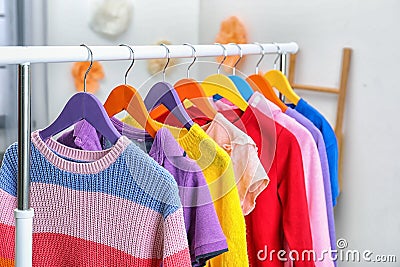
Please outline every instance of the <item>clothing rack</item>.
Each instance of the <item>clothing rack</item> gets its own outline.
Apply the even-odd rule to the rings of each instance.
[[[30,63],[52,63],[89,61],[90,57],[86,48],[81,46],[32,46],[28,47],[16,46],[10,46],[8,47],[0,47],[0,65],[14,64],[18,64],[18,172],[17,193],[18,205],[14,212],[14,216],[16,221],[15,246],[15,267],[21,267],[32,266],[32,229],[34,212],[30,205],[29,197],[30,185],[30,154],[31,114],[31,74]],[[132,60],[130,50],[122,46],[89,46],[93,54],[93,60],[101,61]],[[286,74],[286,54],[295,54],[298,50],[298,45],[294,42],[288,43],[276,43],[262,44],[265,53],[280,54],[280,70]],[[165,48],[161,46],[132,46],[135,60],[163,58],[167,58]],[[194,45],[197,57],[214,57],[224,55],[219,45]],[[193,57],[193,51],[191,47],[183,45],[169,45],[170,55],[171,58],[188,58]],[[258,55],[263,52],[258,44],[240,44],[243,55]],[[228,56],[241,54],[239,48],[233,45],[225,45],[226,51]]]

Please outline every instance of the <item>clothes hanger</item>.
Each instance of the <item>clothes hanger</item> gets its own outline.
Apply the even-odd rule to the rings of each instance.
[[[122,44],[119,46],[124,46],[128,47],[132,56],[132,61],[128,69],[125,74],[124,80],[124,84],[116,87],[112,90],[104,104],[104,107],[109,117],[111,117],[125,110],[154,138],[156,134],[160,127],[156,123],[149,115],[143,100],[141,96],[134,87],[127,84],[127,78],[128,74],[133,66],[135,61],[133,49],[128,45]]]
[[[101,102],[93,95],[86,92],[86,82],[87,76],[93,64],[93,54],[90,48],[84,44],[80,45],[86,47],[90,56],[90,64],[84,76],[84,92],[80,92],[75,94],[70,98],[60,114],[53,123],[46,128],[40,131],[39,135],[43,141],[44,141],[58,133],[75,124],[75,123],[84,119],[88,122],[99,132],[111,142],[115,144],[121,136],[115,128],[109,118]]]
[[[236,75],[236,67],[241,60],[243,56],[242,48],[237,44],[235,43],[229,43],[229,45],[233,45],[237,46],[240,52],[240,56],[238,60],[236,62],[233,67],[232,73],[233,74],[228,76],[234,83],[243,98],[247,101],[248,101],[254,92],[248,82],[242,78]]]
[[[265,56],[265,52],[264,48],[261,44],[257,43],[253,43],[259,46],[260,46],[262,55],[258,62],[257,62],[255,70],[255,74],[248,76],[246,79],[255,91],[259,91],[260,92],[268,99],[275,104],[284,112],[285,112],[288,107],[282,102],[276,94],[273,88],[269,83],[263,76],[259,74],[259,65],[264,57]]]
[[[170,83],[165,82],[165,72],[170,60],[170,49],[164,44],[160,45],[166,48],[167,56],[167,62],[162,72],[163,74],[163,81],[159,82],[152,86],[145,98],[144,101],[146,107],[149,111],[153,109],[162,104],[183,124],[186,129],[190,129],[194,123],[187,113],[182,104],[177,93]]]
[[[187,73],[186,77],[180,80],[173,85],[182,103],[186,100],[190,100],[191,103],[194,103],[197,108],[209,119],[213,119],[217,113],[217,112],[212,106],[209,100],[200,84],[196,80],[189,78],[190,69],[197,59],[195,47],[188,43],[182,44],[184,45],[190,46],[192,50],[193,60],[190,64],[187,69]],[[155,119],[169,112],[166,108],[162,106],[158,106],[157,108],[152,110],[150,113]]]
[[[278,51],[278,55],[274,62],[274,70],[272,70],[264,74],[264,79],[265,77],[270,84],[270,85],[275,88],[285,96],[292,103],[296,105],[299,102],[300,98],[292,88],[286,76],[280,71],[276,69],[276,62],[282,52],[280,48],[277,44],[273,43],[277,46]]]
[[[214,74],[207,77],[201,84],[201,85],[207,97],[212,97],[215,95],[219,95],[230,101],[233,104],[237,106],[240,110],[245,111],[248,106],[248,104],[244,98],[243,98],[232,80],[228,77],[224,75],[220,74],[220,69],[227,56],[227,52],[225,47],[222,44],[216,43],[216,45],[220,45],[223,49],[224,57],[220,63],[217,70],[217,74]]]

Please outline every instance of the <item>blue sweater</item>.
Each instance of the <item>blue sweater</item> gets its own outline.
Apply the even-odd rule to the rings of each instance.
[[[300,99],[296,107],[292,104],[288,105],[288,106],[293,108],[300,113],[310,120],[321,132],[326,146],[326,151],[328,159],[329,170],[331,183],[332,195],[332,200],[334,207],[336,204],[336,200],[340,193],[338,178],[338,146],[336,136],[332,128],[329,123],[324,117],[321,113],[320,113],[303,99]]]

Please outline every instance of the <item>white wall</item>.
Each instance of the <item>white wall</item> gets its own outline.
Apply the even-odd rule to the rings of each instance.
[[[96,4],[95,0],[86,1],[72,0],[68,1],[58,0],[50,0],[48,4],[48,26],[47,33],[48,45],[77,45],[84,43],[88,45],[118,45],[122,43],[133,45],[149,45],[165,39],[175,44],[182,44],[186,42],[197,44],[198,40],[199,1],[170,0],[172,1],[153,0],[141,1],[133,0],[133,14],[130,26],[126,32],[116,39],[107,39],[92,31],[89,27],[89,20]],[[72,63],[49,64],[48,72],[49,102],[48,108],[50,120],[54,120],[68,99],[76,92],[73,83],[71,72]],[[101,89],[96,93],[101,101],[105,100],[111,90],[117,85],[123,82],[125,72],[131,62],[125,61],[119,62],[102,62],[105,74],[105,79],[101,81]],[[128,78],[128,83],[136,87],[142,93],[144,89],[139,88],[142,83],[150,77],[147,71],[146,61],[137,61]],[[182,69],[167,72],[167,81],[173,82],[181,77],[186,72]]]
[[[400,2],[395,0],[376,1],[372,0],[356,1],[337,0],[269,1],[262,0],[242,1],[222,0],[218,1],[201,0],[200,42],[205,43],[213,42],[221,21],[230,15],[237,15],[245,24],[249,33],[249,41],[268,42],[297,41],[302,52],[298,55],[297,82],[330,86],[337,86],[341,61],[341,48],[352,47],[354,51],[352,59],[345,115],[344,166],[344,179],[342,192],[335,210],[337,231],[337,236],[347,239],[350,249],[368,249],[378,254],[395,254],[400,262],[400,215],[399,211],[400,195],[400,166],[397,155],[400,148],[399,138],[400,134],[399,116],[397,109],[400,92],[398,85],[400,50],[398,45],[400,40],[399,30],[400,18],[397,13],[400,9]],[[298,92],[307,100],[323,112],[331,122],[335,123],[335,113],[336,97]],[[242,70],[249,75],[253,71],[257,57],[251,57]],[[343,263],[339,267],[352,266],[363,266],[367,263]],[[264,70],[272,67],[271,58],[263,62]],[[374,266],[399,266],[399,264],[380,263]]]
[[[17,140],[12,137],[16,135],[16,122],[10,125],[9,121],[16,117],[12,105],[14,102],[13,93],[14,91],[12,85],[13,72],[15,67],[8,65],[0,66],[0,114],[3,124],[0,128],[0,157],[5,150],[11,142]],[[13,41],[12,35],[13,19],[13,14],[12,5],[4,0],[0,0],[0,46],[12,45]]]
[[[6,96],[8,96],[9,90],[9,76],[8,69],[5,68],[5,66],[0,66],[0,93],[3,97],[0,98],[0,116],[4,116],[7,112],[6,103],[7,105],[7,100]],[[0,0],[0,45],[7,45],[9,41],[9,38],[7,30],[8,28],[6,22],[6,15],[5,0]],[[5,150],[6,148],[5,133],[4,129],[0,126],[0,152]]]

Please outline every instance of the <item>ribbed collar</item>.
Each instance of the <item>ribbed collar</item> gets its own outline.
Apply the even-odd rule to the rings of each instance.
[[[113,124],[118,131],[122,134],[128,137],[128,139],[152,141],[153,139],[151,135],[147,133],[144,129],[139,129],[121,121],[114,117],[110,118],[110,119]]]
[[[113,163],[114,163],[126,148],[130,142],[125,136],[121,136],[113,147],[109,149],[100,151],[88,151],[76,149],[65,146],[50,138],[44,142],[39,135],[39,129],[31,134],[31,140],[33,144],[38,150],[47,160],[60,169],[70,172],[81,174],[91,174],[98,173],[108,168]],[[65,157],[74,160],[85,161],[87,162],[77,162],[62,158]]]
[[[168,126],[166,126],[170,131],[175,138],[178,143],[182,145],[182,146],[186,151],[189,147],[192,153],[195,152],[194,155],[196,157],[201,156],[196,152],[200,152],[201,151],[197,149],[202,140],[207,139],[211,139],[198,124],[195,124],[188,130],[184,128],[179,128]]]

